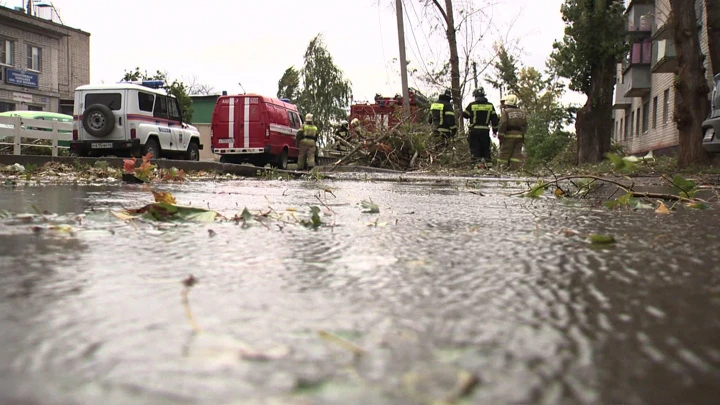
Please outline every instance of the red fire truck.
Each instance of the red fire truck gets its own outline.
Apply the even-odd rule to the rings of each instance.
[[[350,116],[350,122],[357,118],[365,130],[372,133],[384,128],[391,128],[398,124],[402,117],[403,98],[399,95],[392,97],[384,97],[380,94],[376,94],[373,104],[367,103],[356,103],[351,105]],[[421,122],[425,116],[425,110],[430,104],[426,97],[414,90],[410,90],[409,96],[410,106],[410,122]]]

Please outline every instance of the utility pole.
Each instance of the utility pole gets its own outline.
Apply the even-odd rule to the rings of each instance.
[[[398,30],[400,65],[402,89],[403,101],[403,111],[406,118],[410,116],[409,92],[408,87],[407,66],[405,48],[404,23],[404,19],[402,5],[402,0],[396,0],[396,9]]]

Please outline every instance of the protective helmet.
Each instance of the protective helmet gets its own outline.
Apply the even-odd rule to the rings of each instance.
[[[449,87],[447,90],[446,88],[443,94],[445,96],[451,98],[452,96],[452,91]]]
[[[348,125],[348,121],[346,120],[342,120],[340,123],[341,126],[343,127],[347,127]]]
[[[475,89],[472,94],[474,95],[472,96],[476,98],[485,97],[485,95],[486,95],[483,87],[478,87],[480,88]]]
[[[518,101],[517,96],[516,96],[512,94],[508,94],[502,99],[505,103],[507,105],[517,106]]]
[[[307,115],[306,113],[305,120],[307,122],[313,122],[313,114],[309,113]]]
[[[358,126],[360,123],[359,119],[358,118],[354,118],[351,122],[351,126],[354,127]]]

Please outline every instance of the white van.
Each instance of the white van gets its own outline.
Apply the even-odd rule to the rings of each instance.
[[[146,81],[139,84],[129,82],[105,85],[86,85],[76,88],[75,95],[73,121],[73,140],[71,144],[71,153],[80,156],[118,154],[129,154],[136,157],[150,153],[154,158],[167,157],[199,161],[199,152],[202,148],[199,131],[193,126],[183,122],[181,109],[176,98],[157,88],[163,84],[159,81]]]

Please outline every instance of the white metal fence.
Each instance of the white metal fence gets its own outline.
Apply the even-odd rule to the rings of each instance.
[[[72,130],[73,124],[68,122],[61,122],[53,120],[35,119],[28,119],[15,116],[16,117],[0,117],[0,146],[13,146],[13,155],[20,155],[22,147],[44,147],[52,149],[52,156],[58,156],[58,148],[68,148],[69,143],[72,139]],[[38,140],[51,140],[51,145],[22,142],[33,139]],[[61,141],[64,145],[58,145]]]

